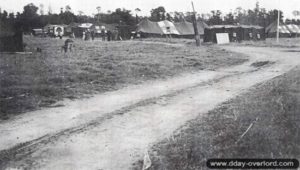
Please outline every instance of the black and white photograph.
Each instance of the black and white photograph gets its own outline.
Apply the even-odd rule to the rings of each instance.
[[[300,150],[300,0],[108,0],[0,0],[0,170],[210,170],[223,169],[227,170],[240,169],[286,169],[299,170]]]

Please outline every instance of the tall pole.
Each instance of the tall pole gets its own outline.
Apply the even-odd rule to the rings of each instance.
[[[279,25],[280,19],[280,10],[278,9],[277,23],[277,29],[276,38],[276,42],[279,43],[279,27],[280,23]],[[278,2],[279,2],[279,1],[278,0]]]
[[[194,30],[196,43],[197,46],[200,46],[200,38],[197,26],[196,15],[196,13],[194,7],[193,1],[190,3],[192,3],[193,13],[192,17]]]

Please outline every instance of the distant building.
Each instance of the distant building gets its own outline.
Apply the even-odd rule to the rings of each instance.
[[[65,25],[53,25],[49,24],[44,27],[44,31],[48,33],[47,34],[54,37],[62,36],[66,33],[64,31]]]
[[[81,37],[83,36],[83,32],[84,32],[91,29],[93,25],[92,23],[71,23],[68,28],[68,31],[70,31],[75,34],[76,37]]]
[[[18,52],[23,51],[23,34],[21,30],[17,28],[16,28],[10,24],[6,23],[0,21],[0,52]]]
[[[44,36],[45,34],[45,33],[42,28],[34,28],[36,29],[32,29],[32,34],[35,36]]]
[[[216,35],[218,33],[228,33],[229,38],[230,42],[238,42],[250,40],[255,40],[253,41],[261,40],[265,40],[266,36],[265,32],[264,27],[262,27],[254,25],[214,25],[204,29],[204,42],[212,42],[216,43],[217,42]]]

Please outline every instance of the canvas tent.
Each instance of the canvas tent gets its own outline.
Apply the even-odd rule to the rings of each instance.
[[[163,33],[163,34],[168,35],[168,34],[179,35],[179,33],[177,29],[173,23],[167,20],[162,21],[156,23],[158,24],[160,28]]]
[[[277,21],[276,21],[272,23],[267,27],[266,26],[265,32],[266,32],[268,37],[276,37],[277,31]],[[280,24],[278,28],[279,28],[279,36],[282,37],[291,37],[291,33],[287,26],[285,25]]]
[[[32,29],[32,34],[35,36],[43,36],[45,33],[42,28],[34,28],[36,29]]]
[[[72,32],[70,33],[74,33],[75,37],[81,37],[83,36],[83,32],[87,30],[92,28],[93,24],[91,23],[72,23],[68,26],[70,27]]]
[[[216,38],[216,34],[219,33],[228,33],[230,42],[238,42],[246,40],[264,40],[265,38],[264,28],[259,26],[247,25],[215,25],[207,28],[205,28],[204,35],[204,42],[212,42],[216,43],[217,42]]]
[[[298,37],[300,34],[300,25],[290,24],[285,26],[287,27],[287,28],[290,32],[292,37]]]
[[[142,37],[151,36],[159,36],[166,35],[170,34],[176,37],[194,38],[194,28],[192,23],[185,21],[174,23],[167,20],[162,21],[158,22],[153,22],[147,19],[143,19],[137,26],[137,27],[136,31],[142,33]],[[204,34],[204,30],[207,26],[208,27],[205,23],[201,21],[197,21],[197,26],[199,34],[202,35]]]
[[[91,28],[91,30],[95,32],[97,34],[101,34],[101,30],[103,29],[107,31],[111,31],[115,30],[118,24],[112,24],[98,23],[100,24],[93,25]]]
[[[239,36],[240,40],[263,40],[267,37],[265,37],[264,27],[259,26],[255,25],[240,25],[240,27],[242,34],[240,38]]]
[[[0,52],[16,52],[23,51],[23,34],[21,30],[17,28],[16,28],[10,24],[6,23],[0,21]]]
[[[189,22],[185,21],[181,22],[174,23],[174,24],[179,33],[180,33],[180,37],[189,38],[194,38],[195,33],[194,30],[193,24]],[[204,29],[208,27],[208,25],[201,21],[197,21],[197,25],[198,33],[199,35],[203,35],[204,33]]]
[[[194,35],[194,31],[193,24],[189,22],[185,21],[181,22],[175,23],[174,24],[176,28],[180,34],[181,35],[183,36]]]
[[[197,25],[198,31],[200,35],[204,35],[204,31],[206,27],[207,29],[209,27],[205,22],[201,21],[197,21]]]
[[[58,36],[62,36],[64,35],[64,31],[65,25],[53,25],[49,24],[44,27],[44,31],[47,32],[48,35],[56,37]]]
[[[163,33],[159,26],[156,22],[153,22],[147,19],[145,19],[141,21],[137,26],[136,32],[141,32],[143,37],[152,36],[161,36]]]
[[[71,22],[73,23],[69,23],[71,24],[65,26],[64,29],[64,31],[65,35],[69,36],[73,33],[74,33],[76,28],[81,24],[79,23]]]

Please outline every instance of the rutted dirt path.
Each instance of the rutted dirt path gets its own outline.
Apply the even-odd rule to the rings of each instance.
[[[250,56],[250,60],[242,65],[211,71],[203,71],[196,73],[185,74],[171,79],[162,81],[158,80],[99,95],[89,99],[69,102],[65,101],[65,107],[48,109],[29,113],[20,116],[15,119],[0,124],[0,161],[0,167],[40,169],[101,169],[105,170],[130,169],[133,162],[142,157],[148,146],[165,137],[169,137],[173,132],[187,121],[207,112],[223,102],[243,92],[252,86],[280,75],[288,71],[300,63],[299,53],[285,51],[281,49],[223,46],[229,50],[245,53]],[[269,61],[274,63],[257,68],[250,65],[258,61]]]

